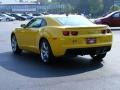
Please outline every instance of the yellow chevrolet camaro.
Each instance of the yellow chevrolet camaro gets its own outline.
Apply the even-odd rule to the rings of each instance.
[[[44,16],[40,16],[42,17],[32,19],[29,23],[25,24],[22,24],[21,27],[17,28],[12,32],[11,37],[11,44],[14,55],[15,54],[21,53],[23,49],[24,50],[31,51],[40,54],[40,55],[41,60],[45,63],[48,63],[55,59],[52,58],[54,57],[58,57],[66,55],[74,56],[79,55],[90,55],[95,61],[98,60],[98,61],[105,57],[107,52],[110,51],[112,43],[112,35],[111,31],[109,27],[105,25],[98,25],[94,24],[83,16],[77,15],[67,15],[69,16],[63,15],[46,15]]]

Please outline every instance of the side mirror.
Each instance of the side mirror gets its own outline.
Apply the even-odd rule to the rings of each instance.
[[[21,27],[24,28],[26,27],[26,24],[21,24]]]

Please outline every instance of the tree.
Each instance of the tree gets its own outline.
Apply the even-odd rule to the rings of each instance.
[[[75,1],[71,0],[51,0],[54,2],[59,2],[65,5],[68,4],[70,4],[74,9],[74,11],[80,14],[82,13],[86,15],[91,14],[91,15],[96,17],[96,16],[100,15],[98,16],[105,14],[103,13],[107,13],[112,5],[113,5],[113,0],[73,0]]]
[[[99,13],[103,11],[104,7],[103,2],[103,0],[89,0],[90,9],[90,13],[94,16],[95,16]]]
[[[56,3],[60,5],[63,5],[63,8],[59,8],[59,13],[73,13],[74,11],[74,7],[72,2],[74,1],[72,0],[52,0],[51,4],[54,3]],[[55,10],[55,12],[56,12],[56,11]]]
[[[103,12],[105,14],[109,12],[111,6],[114,5],[114,0],[103,0],[104,9]]]
[[[74,12],[79,13],[89,14],[89,5],[88,0],[74,0],[76,1],[70,0],[51,0],[54,2],[59,2],[65,5],[66,4],[67,6],[67,4],[71,5],[74,9]]]
[[[68,4],[64,6],[66,7],[62,8],[64,9],[63,12],[65,12],[67,14],[75,12],[74,11],[74,7],[72,5]]]
[[[117,5],[112,5],[110,8],[110,12],[111,12],[115,11],[120,10],[120,7]]]

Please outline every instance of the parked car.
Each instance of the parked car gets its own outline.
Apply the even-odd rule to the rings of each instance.
[[[33,13],[32,15],[34,18],[39,17],[44,15],[40,13],[39,13]]]
[[[18,20],[23,21],[27,19],[17,14],[13,13],[12,14],[8,14],[11,16],[16,18],[16,20]]]
[[[21,25],[21,28],[16,28],[15,31],[12,32],[11,37],[11,43],[12,49],[14,54],[18,54],[22,52],[22,50],[26,50],[34,52],[40,54],[40,56],[41,60],[45,63],[48,63],[55,59],[52,58],[54,57],[59,57],[65,55],[75,56],[80,55],[89,55],[96,61],[101,61],[106,55],[108,51],[110,51],[112,43],[112,34],[110,29],[109,26],[105,25],[98,25],[94,24],[87,19],[83,16],[75,15],[67,15],[69,16],[63,15],[46,15],[41,17],[32,19],[29,23]]]
[[[34,18],[32,16],[25,14],[17,14],[17,15],[25,18],[26,20]]]
[[[3,21],[3,17],[0,16],[0,21]]]
[[[120,11],[116,11],[114,12],[113,12],[109,14],[106,15],[106,16],[96,19],[95,22],[97,24],[105,24],[110,26],[111,27],[120,27]]]
[[[1,20],[2,21],[14,21],[15,19],[15,18],[10,16],[6,14],[0,14]]]

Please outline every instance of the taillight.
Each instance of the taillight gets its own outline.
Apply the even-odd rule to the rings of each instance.
[[[71,31],[71,35],[75,36],[79,34],[78,33],[77,31]]]
[[[109,29],[105,29],[107,30],[102,30],[101,32],[102,34],[111,33],[111,30]]]
[[[72,32],[68,31],[63,31],[63,35],[65,36],[69,36],[70,35],[74,36],[78,35],[78,32],[76,31],[70,31]]]
[[[108,32],[106,30],[102,30],[101,32],[102,34],[106,34]]]
[[[111,33],[111,30],[109,29],[107,29],[107,33]]]
[[[63,31],[63,35],[65,36],[69,36],[70,34],[70,32],[68,31]]]

